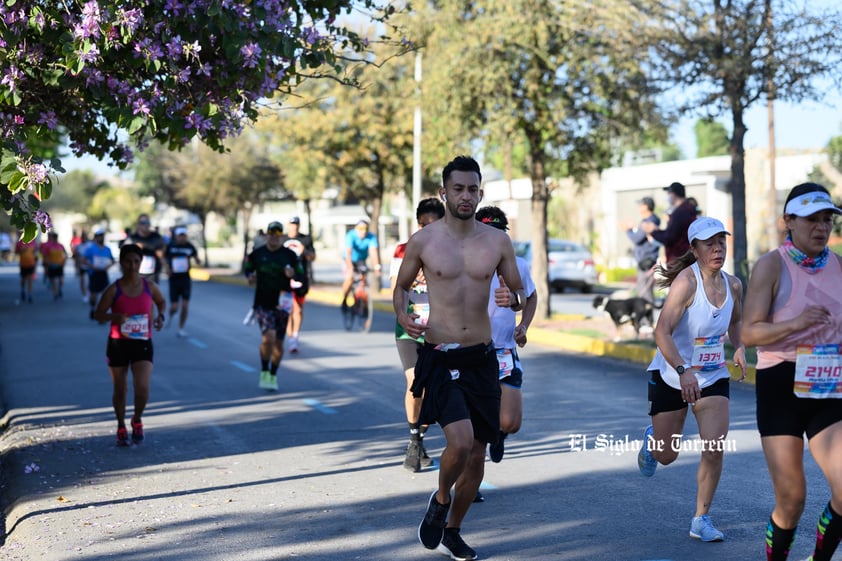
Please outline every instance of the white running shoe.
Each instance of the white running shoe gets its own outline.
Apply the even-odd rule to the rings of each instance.
[[[290,353],[299,353],[298,337],[294,336],[290,336],[288,339],[288,349]]]

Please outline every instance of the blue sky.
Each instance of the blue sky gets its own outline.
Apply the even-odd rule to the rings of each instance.
[[[805,102],[798,104],[775,102],[775,141],[777,150],[788,148],[799,149],[824,148],[832,137],[842,135],[842,95],[830,95],[822,102]],[[768,147],[768,115],[765,103],[757,103],[743,117],[748,129],[744,144],[746,148]],[[681,146],[685,157],[690,158],[695,157],[695,141],[693,126],[699,117],[693,117],[681,121],[672,131],[672,140]],[[730,116],[724,115],[716,120],[723,123],[730,132],[731,126]]]

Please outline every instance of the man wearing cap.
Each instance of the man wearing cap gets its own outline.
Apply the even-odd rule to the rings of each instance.
[[[121,245],[134,243],[141,247],[143,255],[139,273],[141,277],[153,280],[156,284],[160,284],[160,274],[163,267],[163,259],[166,246],[166,242],[163,237],[156,231],[151,228],[151,223],[149,215],[142,214],[138,217],[136,230],[128,235]]]
[[[287,330],[288,348],[291,353],[296,353],[300,350],[298,342],[303,316],[303,306],[309,289],[310,277],[310,264],[316,257],[311,236],[300,233],[300,220],[299,216],[292,216],[288,222],[286,234],[282,238],[282,245],[291,250],[297,255],[299,265],[303,273],[301,282],[294,279],[291,283],[293,290],[293,305],[292,312],[289,318]]]
[[[178,337],[185,337],[187,334],[184,328],[186,322],[191,294],[191,284],[190,271],[191,259],[195,260],[196,264],[200,264],[197,249],[188,239],[186,226],[178,226],[173,231],[174,237],[166,249],[164,254],[169,280],[169,295],[170,305],[168,326],[179,310],[180,302],[179,328],[177,333]]]
[[[670,214],[666,229],[662,230],[658,229],[656,225],[651,222],[641,224],[641,229],[650,237],[664,246],[667,266],[671,265],[674,261],[686,253],[689,249],[689,244],[687,240],[687,232],[690,225],[697,217],[696,207],[687,200],[685,186],[679,182],[674,182],[664,189],[667,193],[670,206],[672,210]]]
[[[252,251],[247,257],[244,266],[244,271],[250,285],[255,287],[253,310],[262,334],[261,343],[259,348],[261,363],[259,388],[277,391],[277,372],[284,353],[283,344],[293,299],[290,281],[294,279],[300,281],[303,277],[303,271],[298,270],[298,259],[295,253],[282,245],[283,227],[280,222],[274,221],[268,224],[266,244]]]
[[[371,256],[374,263],[374,268],[378,275],[381,270],[378,248],[378,242],[375,234],[369,232],[369,219],[362,218],[357,221],[354,229],[347,232],[345,240],[345,277],[342,288],[342,303],[343,307],[347,306],[347,299],[352,289],[354,273],[366,264],[367,257]]]
[[[90,309],[89,314],[90,319],[95,319],[94,314],[98,296],[102,292],[109,286],[108,270],[115,262],[111,249],[105,245],[105,229],[99,228],[94,231],[93,241],[84,250],[81,257],[85,268],[89,276],[88,288]]]
[[[643,224],[652,223],[657,228],[660,224],[660,219],[653,213],[655,205],[652,197],[644,197],[638,201],[641,220],[637,226],[628,225],[626,229],[627,236],[633,245],[633,254],[638,266],[636,290],[637,295],[649,302],[654,304],[654,282],[653,267],[657,262],[660,250],[660,244],[649,239],[643,229]]]

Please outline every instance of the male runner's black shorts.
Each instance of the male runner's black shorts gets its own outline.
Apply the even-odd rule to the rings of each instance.
[[[103,292],[109,283],[109,279],[107,271],[101,270],[95,270],[90,273],[89,282],[89,291],[95,293]]]
[[[651,378],[648,386],[649,416],[664,412],[676,411],[687,408],[688,404],[682,397],[681,390],[673,388],[664,382],[658,370],[649,371]],[[701,389],[701,397],[716,396],[730,397],[730,378],[723,378],[708,386]]]
[[[34,274],[35,270],[35,266],[31,266],[33,267],[20,267],[20,277],[21,277],[25,278]]]
[[[64,271],[63,266],[47,266],[46,272],[47,278],[62,278],[64,275]]]
[[[169,277],[169,295],[171,304],[179,301],[179,298],[189,301],[191,294],[191,280],[188,274]]]
[[[431,424],[437,422],[443,427],[453,422],[465,419],[471,419],[475,439],[484,442],[494,442],[497,438],[499,430],[500,403],[499,368],[494,347],[490,344],[482,344],[446,351],[436,350],[433,344],[425,343],[419,354],[415,369],[415,377],[411,389],[414,397],[424,397],[419,418],[419,424]]]
[[[756,375],[756,412],[757,426],[761,436],[791,435],[801,439],[805,433],[809,440],[824,429],[842,419],[842,399],[826,399],[800,398],[794,394],[795,362],[783,362],[768,368],[758,369]]]
[[[153,362],[153,346],[151,340],[141,340],[109,338],[107,345],[106,354],[108,366],[113,367],[125,367],[135,362],[142,361]]]
[[[269,308],[255,307],[254,310],[255,317],[262,333],[272,330],[276,331],[276,338],[280,340],[284,339],[286,332],[289,317],[289,313],[278,308]]]

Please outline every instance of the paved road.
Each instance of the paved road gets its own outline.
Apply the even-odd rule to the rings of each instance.
[[[6,539],[0,553],[3,560],[232,560],[418,560],[443,558],[420,547],[414,533],[436,479],[435,469],[413,475],[401,467],[406,430],[402,408],[403,381],[393,343],[391,316],[378,312],[370,335],[343,331],[336,307],[309,303],[301,354],[284,360],[280,393],[267,393],[257,388],[257,328],[240,324],[252,294],[241,286],[196,282],[188,339],[177,339],[174,330],[157,334],[151,404],[144,419],[148,438],[141,447],[115,448],[111,388],[103,358],[106,329],[91,322],[72,287],[64,301],[50,303],[40,282],[35,304],[15,306],[16,269],[0,267],[0,384],[9,410],[1,440]],[[686,535],[694,505],[696,454],[688,453],[647,480],[636,469],[636,450],[645,424],[645,379],[640,365],[563,353],[555,349],[531,345],[522,354],[526,370],[524,427],[507,441],[507,455],[501,464],[488,463],[483,487],[487,502],[473,506],[462,532],[484,560],[681,561],[764,559],[763,531],[773,500],[755,428],[752,388],[733,385],[731,441],[736,452],[726,455],[725,471],[714,508],[715,520],[729,538],[722,544],[702,544]],[[809,554],[816,518],[828,497],[820,474],[811,462],[808,513],[791,557],[798,560]],[[435,426],[426,443],[435,456],[444,444]],[[695,441],[695,424],[689,420],[686,438]]]

